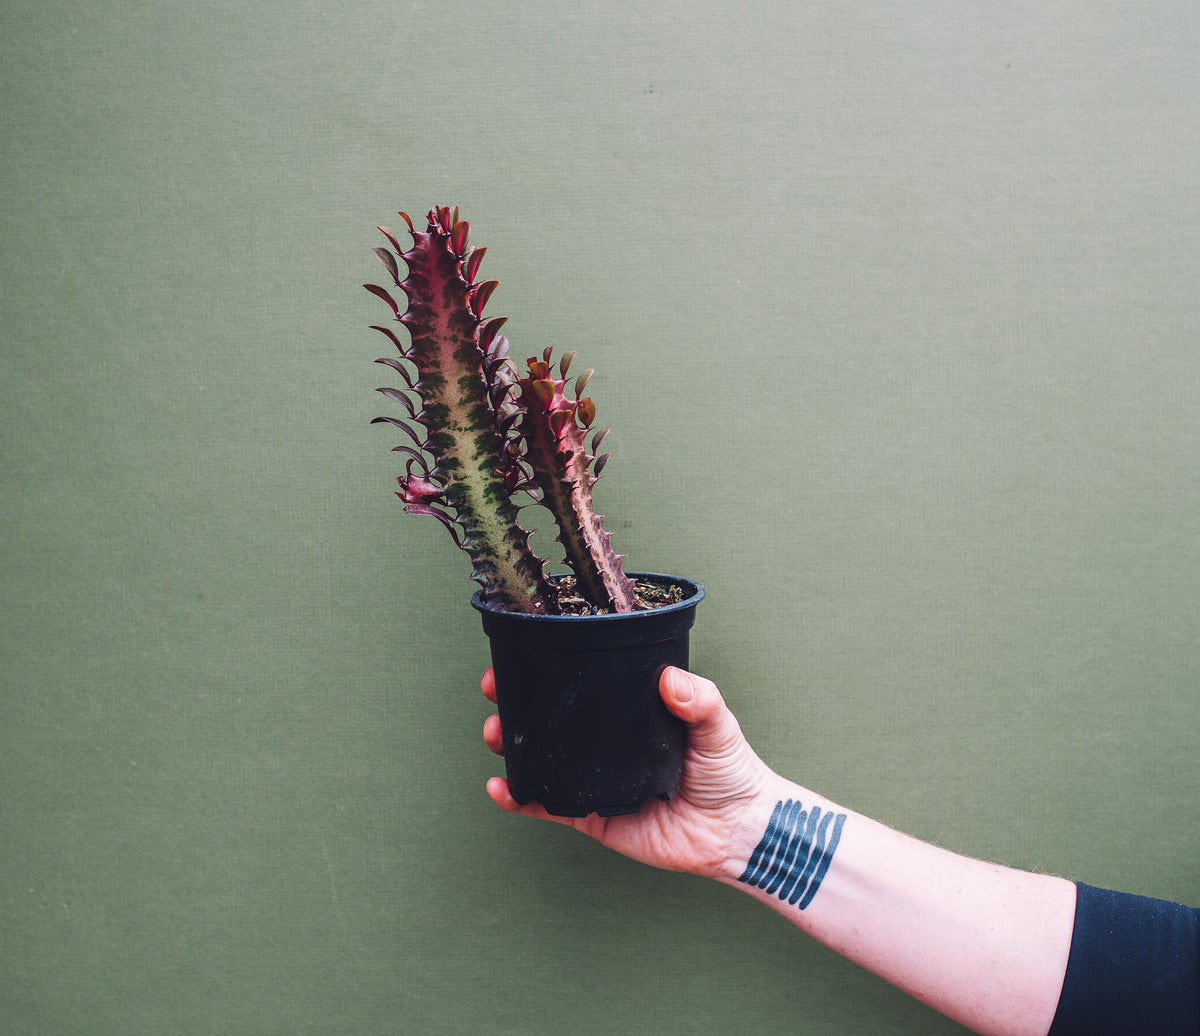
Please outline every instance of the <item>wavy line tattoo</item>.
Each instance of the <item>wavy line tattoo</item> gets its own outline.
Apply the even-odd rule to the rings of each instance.
[[[777,802],[763,835],[738,880],[759,888],[802,910],[811,902],[827,872],[838,844],[847,815],[843,813],[822,812],[816,805],[805,811],[799,801],[788,800]]]

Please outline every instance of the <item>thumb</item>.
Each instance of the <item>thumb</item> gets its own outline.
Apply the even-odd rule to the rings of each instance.
[[[660,694],[667,708],[688,725],[688,767],[684,779],[687,795],[695,803],[703,805],[723,805],[733,796],[750,793],[765,777],[767,769],[746,741],[735,717],[725,704],[720,692],[713,682],[673,666],[665,670],[660,678]]]
[[[676,667],[667,667],[660,678],[659,689],[663,702],[672,713],[693,727],[719,721],[724,715],[732,719],[715,684],[708,680]]]

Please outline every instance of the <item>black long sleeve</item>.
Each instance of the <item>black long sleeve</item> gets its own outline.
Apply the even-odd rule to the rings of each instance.
[[[1105,1036],[1119,1034],[1170,1036],[1174,1034],[1200,1034],[1200,910],[1156,899],[1098,889],[1078,883],[1076,912],[1068,965],[1059,1004],[1048,1036]]]

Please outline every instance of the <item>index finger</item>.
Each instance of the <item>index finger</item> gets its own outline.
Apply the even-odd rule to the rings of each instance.
[[[492,668],[488,667],[483,674],[480,683],[481,690],[485,698],[494,704],[496,701],[496,693],[494,675]]]

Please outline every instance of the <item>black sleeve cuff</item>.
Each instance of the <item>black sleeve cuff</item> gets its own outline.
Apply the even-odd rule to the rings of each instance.
[[[1200,1034],[1200,911],[1161,900],[1102,890],[1078,883],[1076,912],[1068,965],[1056,1014],[1048,1036],[1131,1034]]]

